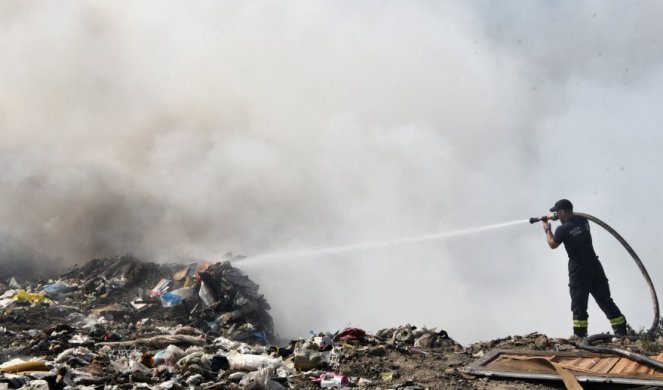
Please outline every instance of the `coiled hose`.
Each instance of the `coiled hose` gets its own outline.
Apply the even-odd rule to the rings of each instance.
[[[651,326],[647,333],[648,336],[653,337],[655,333],[660,318],[658,300],[656,292],[652,281],[647,271],[638,256],[628,243],[612,228],[607,224],[599,219],[589,214],[574,212],[574,214],[585,218],[601,226],[620,242],[630,255],[637,265],[649,287],[650,292],[653,304],[654,318]],[[598,334],[587,337],[580,345],[581,348],[592,352],[614,354],[630,359],[657,369],[663,371],[663,363],[652,359],[646,356],[617,348],[592,346],[592,343],[605,340],[610,340],[615,336],[608,334]],[[630,336],[620,336],[628,338]]]

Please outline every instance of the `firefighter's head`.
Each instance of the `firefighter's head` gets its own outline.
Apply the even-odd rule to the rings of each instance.
[[[565,220],[573,214],[573,206],[571,202],[567,199],[562,199],[557,201],[554,206],[549,210],[552,212],[556,212],[561,222],[565,222]]]

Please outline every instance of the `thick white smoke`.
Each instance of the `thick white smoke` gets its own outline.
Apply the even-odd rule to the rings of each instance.
[[[61,265],[129,252],[150,260],[168,261],[191,257],[219,258],[227,249],[250,256],[243,268],[265,291],[281,335],[289,336],[352,325],[373,329],[407,323],[441,327],[462,342],[533,331],[566,336],[570,331],[565,254],[548,250],[540,226],[519,225],[450,239],[251,264],[251,256],[411,237],[542,215],[557,198],[569,197],[577,207],[614,225],[642,256],[655,281],[662,271],[656,264],[661,135],[656,129],[663,121],[656,105],[662,86],[660,28],[655,19],[658,3],[639,3],[641,7],[570,2],[563,4],[523,3],[355,2],[165,2],[124,5],[93,1],[83,3],[5,3],[0,5],[0,173],[0,224],[6,261],[17,258],[18,248]],[[596,245],[612,283],[615,298],[635,327],[648,325],[651,319],[647,291],[625,252],[596,228]],[[592,311],[592,331],[609,327],[600,312]]]

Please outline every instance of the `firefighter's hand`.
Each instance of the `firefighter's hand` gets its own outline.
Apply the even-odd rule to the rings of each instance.
[[[547,221],[542,221],[543,228],[546,233],[551,230],[551,226],[549,222]]]

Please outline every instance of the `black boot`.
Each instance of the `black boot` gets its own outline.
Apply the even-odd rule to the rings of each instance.
[[[613,326],[613,331],[614,335],[619,336],[627,336],[628,332],[627,333],[627,328],[626,324],[619,324],[621,325],[617,325]]]
[[[613,331],[614,335],[619,336],[626,336],[627,334],[627,323],[625,317],[622,315],[619,316],[614,318],[610,318],[609,320],[611,324]]]
[[[587,336],[587,327],[573,327],[574,335],[578,337],[579,338],[583,338]]]

